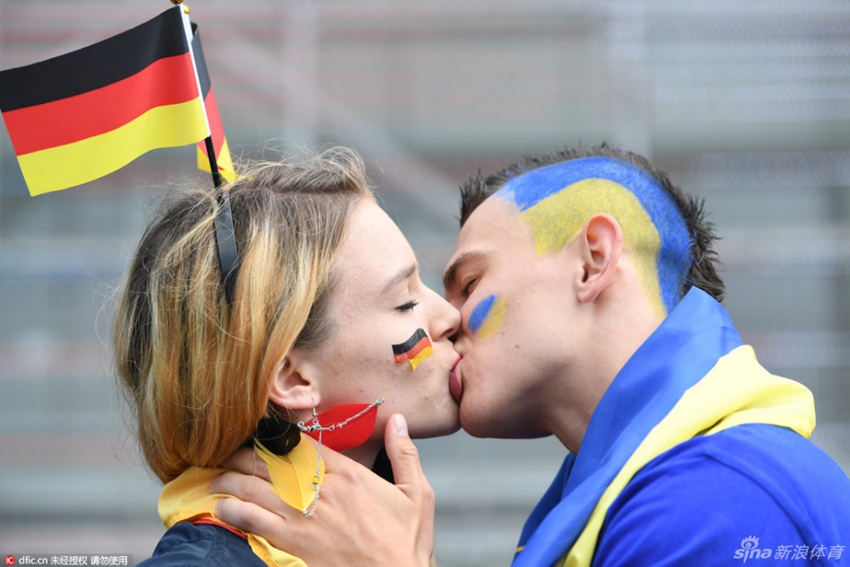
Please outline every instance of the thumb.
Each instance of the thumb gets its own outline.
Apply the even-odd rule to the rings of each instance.
[[[400,414],[393,414],[387,422],[385,433],[385,447],[392,466],[395,484],[410,497],[414,497],[422,488],[422,484],[427,484],[427,480],[424,475],[419,458],[418,450],[410,438],[405,418]]]
[[[413,547],[418,557],[422,559],[418,564],[429,565],[434,547],[434,527],[435,495],[421,467],[418,451],[409,436],[406,420],[401,414],[393,414],[388,421],[385,430],[385,447],[392,466],[396,486],[408,500],[412,506],[403,516],[405,522],[410,522],[411,534],[415,537]]]

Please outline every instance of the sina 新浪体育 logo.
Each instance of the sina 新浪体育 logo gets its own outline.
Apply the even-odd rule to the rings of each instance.
[[[826,561],[830,562],[834,560],[840,563],[841,558],[847,546],[843,544],[819,544],[815,545],[805,544],[786,544],[778,545],[775,549],[770,547],[764,548],[759,548],[759,538],[751,535],[741,540],[740,548],[734,551],[733,558],[746,563],[750,560],[763,559],[768,559],[793,561],[802,560]]]
[[[741,547],[734,552],[734,559],[742,559],[744,564],[751,559],[764,559],[772,557],[772,549],[760,549],[758,546],[759,542],[759,538],[754,536],[748,536],[741,541]]]

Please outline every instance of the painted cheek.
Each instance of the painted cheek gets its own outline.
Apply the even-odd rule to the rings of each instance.
[[[433,354],[432,343],[424,330],[420,328],[415,331],[412,336],[402,343],[392,345],[392,348],[396,364],[402,364],[409,362],[412,370],[415,370],[420,363]]]
[[[470,315],[468,322],[468,327],[473,334],[478,338],[484,339],[489,337],[496,333],[501,327],[503,322],[505,310],[505,305],[504,298],[490,295],[475,306]]]

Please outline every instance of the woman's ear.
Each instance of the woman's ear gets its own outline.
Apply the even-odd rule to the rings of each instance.
[[[596,214],[586,222],[578,238],[582,263],[581,281],[577,282],[578,299],[583,302],[592,302],[613,282],[617,271],[618,261],[623,248],[623,238],[622,229],[616,219],[607,214]]]
[[[320,403],[320,394],[318,390],[318,370],[313,364],[309,354],[298,349],[292,349],[283,360],[273,380],[269,396],[271,402],[282,408],[293,410],[303,410],[313,408]]]

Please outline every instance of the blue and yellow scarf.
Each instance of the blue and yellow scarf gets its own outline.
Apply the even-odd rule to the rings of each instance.
[[[560,565],[573,567],[590,565],[607,510],[635,474],[648,462],[680,443],[699,435],[711,434],[743,423],[760,423],[787,427],[808,438],[816,424],[812,393],[799,383],[770,374],[758,364],[752,348],[743,344],[726,311],[703,291],[693,288],[623,367],[604,395],[592,417],[578,454],[568,455],[555,479],[526,522],[513,563],[514,567]]]

